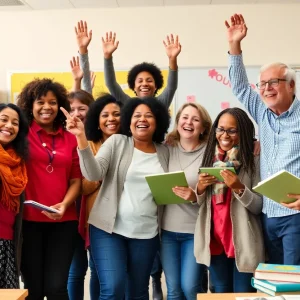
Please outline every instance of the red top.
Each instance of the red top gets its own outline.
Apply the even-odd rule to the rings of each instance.
[[[226,256],[229,258],[235,258],[233,239],[232,232],[232,224],[230,215],[231,195],[231,189],[228,188],[226,194],[224,198],[225,202],[217,204],[212,198],[212,225],[210,247],[211,255],[220,255],[225,251]]]
[[[0,238],[2,239],[9,240],[13,240],[14,232],[14,225],[15,221],[16,213],[12,211],[10,211],[0,203]]]
[[[37,123],[33,121],[30,127],[28,136],[29,146],[29,158],[26,165],[27,169],[28,181],[25,191],[25,200],[33,200],[42,204],[49,206],[62,202],[69,187],[69,180],[77,178],[81,178],[81,173],[79,165],[79,160],[77,152],[77,145],[76,138],[70,133],[60,128],[54,133],[48,133],[40,127]],[[48,218],[39,210],[31,206],[24,205],[24,212],[23,219],[29,221],[52,222],[59,222]],[[64,215],[59,221],[60,222],[73,220],[77,220],[75,201],[67,210]],[[47,172],[46,167],[49,165],[50,159],[53,156],[52,151],[56,152],[52,161],[53,171],[52,173]],[[41,144],[46,143],[46,148]]]

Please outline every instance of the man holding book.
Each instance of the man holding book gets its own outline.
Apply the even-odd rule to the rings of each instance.
[[[279,62],[261,67],[260,80],[257,84],[259,93],[252,89],[248,81],[242,57],[241,42],[247,34],[247,28],[242,15],[235,15],[231,17],[230,24],[226,21],[227,33],[229,44],[229,75],[233,93],[245,107],[258,125],[261,144],[260,168],[262,181],[280,170],[288,171],[300,178],[300,103],[295,96],[295,72],[286,65]],[[263,209],[263,224],[265,236],[265,241],[269,254],[270,263],[300,265],[300,195],[290,195],[291,198],[296,198],[295,202],[288,204],[282,203],[280,204],[264,196]]]

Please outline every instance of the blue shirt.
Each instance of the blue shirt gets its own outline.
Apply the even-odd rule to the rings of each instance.
[[[260,164],[261,179],[263,180],[277,172],[283,170],[288,171],[298,177],[300,177],[300,103],[296,97],[288,110],[279,116],[272,112],[264,103],[257,92],[250,87],[243,62],[242,55],[229,55],[229,76],[231,83],[233,93],[238,99],[242,103],[259,126],[259,137],[261,145]],[[280,217],[300,213],[296,210],[287,208],[280,204],[264,196],[263,201],[263,212],[269,217]]]

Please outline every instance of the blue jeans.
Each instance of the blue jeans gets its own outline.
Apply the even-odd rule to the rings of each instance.
[[[204,292],[202,288],[202,278],[205,272],[205,266],[197,263],[194,254],[194,234],[172,232],[164,230],[162,230],[161,239],[161,257],[163,268],[165,274],[167,287],[167,299],[188,299],[186,300],[196,299],[196,294]]]
[[[215,293],[238,293],[257,292],[251,285],[251,279],[254,275],[251,273],[244,273],[237,270],[236,264],[234,258],[228,258],[224,253],[220,255],[211,255],[211,264],[209,268],[210,273],[210,277],[212,281],[214,288]]]
[[[158,251],[155,257],[152,268],[151,272],[151,276],[153,280],[158,280],[160,281],[162,273],[162,267],[160,255],[160,252]]]
[[[269,263],[275,264],[300,265],[300,214],[298,214],[281,217],[277,217],[269,218],[263,213],[263,227],[265,244],[268,252],[269,259]]]
[[[91,251],[100,282],[100,300],[109,299],[120,300],[124,299],[126,289],[126,299],[130,299],[149,300],[149,295],[148,287],[151,270],[155,256],[159,248],[159,236],[149,239],[138,239],[128,238],[114,233],[110,234],[94,226],[90,225],[90,231]]]
[[[87,252],[85,249],[85,242],[78,232],[77,239],[77,243],[76,247],[70,268],[69,272],[68,285],[68,294],[70,300],[84,300],[84,283],[86,272],[88,267],[88,263]],[[98,277],[96,272],[91,257],[89,263],[91,269],[90,286],[90,300],[98,300],[100,292],[99,293],[100,287]]]

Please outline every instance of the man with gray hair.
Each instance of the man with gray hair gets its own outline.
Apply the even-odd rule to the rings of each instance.
[[[235,14],[231,17],[230,24],[225,20],[229,45],[229,75],[233,93],[245,107],[258,125],[261,145],[260,167],[261,179],[265,179],[277,172],[283,170],[288,171],[300,178],[300,103],[295,96],[295,86],[296,78],[295,71],[280,62],[262,66],[258,84],[259,94],[249,85],[242,57],[241,42],[247,34],[247,28],[242,15]],[[265,197],[263,203],[263,226],[265,237],[265,243],[268,251],[270,263],[300,265],[300,195],[288,195],[292,198],[297,198],[295,202],[288,204],[284,203],[280,204]]]

